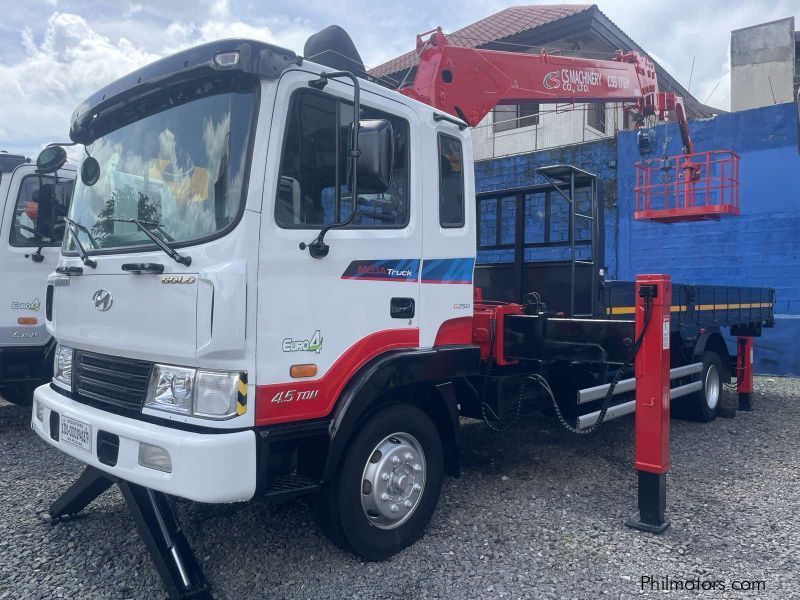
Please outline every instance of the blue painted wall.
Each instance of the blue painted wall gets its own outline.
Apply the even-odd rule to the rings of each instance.
[[[797,106],[792,103],[722,115],[710,120],[690,122],[690,130],[696,151],[731,149],[740,155],[740,216],[705,222],[662,224],[633,220],[635,175],[633,165],[639,158],[635,132],[623,132],[618,137],[617,149],[618,169],[617,187],[619,208],[618,278],[631,279],[638,273],[666,272],[679,282],[771,287],[776,289],[776,327],[756,340],[756,371],[760,373],[800,375],[800,347],[796,342],[800,337],[800,155],[797,148]],[[665,134],[670,138],[668,153],[680,153],[680,138],[676,125],[657,126],[657,147],[660,152]]]
[[[640,160],[635,132],[624,132],[614,139],[485,161],[476,164],[476,184],[478,193],[538,185],[545,182],[533,172],[538,165],[571,164],[598,175],[602,184],[605,222],[605,263],[609,278],[632,279],[637,273],[666,272],[679,282],[774,287],[777,293],[776,326],[756,341],[756,372],[766,374],[800,375],[800,287],[800,157],[797,150],[797,112],[794,103],[723,115],[711,120],[691,122],[690,128],[696,150],[730,149],[740,154],[740,216],[710,222],[663,224],[633,221],[634,197],[634,163]],[[668,153],[680,153],[680,139],[676,125],[657,126],[655,147],[659,155],[666,135],[669,139]],[[502,208],[503,232],[509,225],[513,240],[513,212]],[[497,256],[482,255],[478,261],[497,260]],[[537,226],[532,222],[526,225],[533,231]],[[553,223],[552,227],[567,226]]]

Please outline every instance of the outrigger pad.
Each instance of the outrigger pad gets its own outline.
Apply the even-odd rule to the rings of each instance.
[[[86,466],[79,479],[51,504],[49,522],[56,523],[67,517],[74,516],[114,484],[118,485],[133,517],[139,533],[142,538],[170,598],[177,599],[211,599],[210,586],[179,524],[176,516],[165,494],[113,477],[91,466]]]
[[[73,517],[87,506],[115,483],[116,479],[91,466],[86,466],[78,479],[50,505],[49,514],[50,523],[56,523],[67,518]]]
[[[665,518],[666,496],[666,474],[659,474],[642,471],[638,471],[638,498],[639,516],[626,521],[625,525],[634,529],[656,534],[662,533],[672,524]]]

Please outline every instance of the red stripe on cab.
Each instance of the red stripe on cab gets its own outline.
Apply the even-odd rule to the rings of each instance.
[[[296,381],[256,386],[255,425],[265,425],[323,417],[330,413],[344,387],[354,374],[371,359],[389,350],[419,347],[419,328],[409,328],[378,331],[358,340],[343,353],[320,378],[314,380]]]

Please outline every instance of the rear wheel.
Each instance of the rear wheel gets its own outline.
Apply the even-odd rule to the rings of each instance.
[[[703,386],[700,390],[686,397],[680,408],[684,409],[685,416],[690,419],[703,422],[713,421],[718,415],[721,400],[722,386],[722,364],[718,354],[706,351],[702,356],[703,369],[701,373],[701,379]]]
[[[443,452],[440,438],[433,422],[422,410],[407,404],[397,404],[381,409],[367,420],[355,436],[344,456],[333,479],[324,485],[315,500],[317,516],[324,531],[337,545],[367,560],[385,560],[416,541],[423,535],[437,504],[443,476]]]

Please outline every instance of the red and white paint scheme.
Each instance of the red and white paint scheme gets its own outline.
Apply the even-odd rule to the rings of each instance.
[[[354,86],[348,78],[328,78],[320,88],[308,84],[330,69],[263,43],[224,41],[186,53],[191,64],[203,56],[227,79],[206,95],[122,125],[107,125],[100,134],[75,113],[71,136],[89,147],[100,169],[99,182],[79,176],[70,217],[80,226],[72,229],[49,285],[53,311],[47,327],[57,339],[61,373],[37,391],[32,428],[52,445],[94,467],[158,491],[208,502],[247,500],[271,475],[256,461],[262,427],[331,420],[343,396],[377,359],[404,350],[419,352],[471,344],[476,239],[471,141],[468,129],[453,118],[437,119],[435,109],[366,80],[359,80],[362,127],[380,120],[391,125],[390,187],[381,191],[364,176],[358,197],[372,217],[326,232],[327,256],[315,259],[305,247],[351,203],[343,190],[336,209],[336,185],[347,188],[346,132],[352,123]],[[106,95],[127,95],[143,77],[171,69],[167,58],[111,85]],[[120,438],[115,462],[102,459],[96,438],[99,430]],[[81,430],[89,443],[77,443],[66,429],[57,436],[51,429],[51,413]],[[188,264],[173,259],[149,239],[144,229],[152,227]],[[280,70],[262,77],[264,66],[246,62],[253,52],[262,52],[262,61],[282,64]],[[141,448],[158,447],[162,469],[144,461]],[[100,115],[107,104],[100,93],[87,100]],[[429,380],[447,380],[447,372],[425,374]],[[75,239],[79,241],[95,266],[88,266]],[[148,146],[137,135],[163,141]],[[441,208],[440,194],[448,194],[450,205]],[[218,62],[236,56],[231,66]]]

